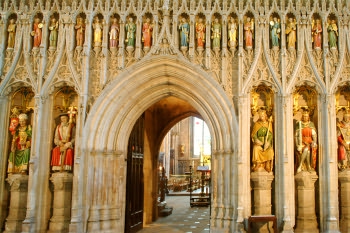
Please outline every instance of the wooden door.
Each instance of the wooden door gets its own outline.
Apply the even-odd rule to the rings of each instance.
[[[134,233],[143,228],[143,210],[144,188],[143,174],[144,142],[144,113],[137,121],[135,124],[129,139],[128,147],[127,166],[127,176],[126,199],[125,232],[128,233]]]

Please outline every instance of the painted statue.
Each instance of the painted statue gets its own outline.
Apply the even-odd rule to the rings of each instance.
[[[337,48],[338,29],[336,22],[333,18],[327,28],[329,41],[329,47],[332,48]]]
[[[134,47],[135,45],[135,39],[136,25],[133,21],[133,18],[131,17],[129,17],[129,20],[125,27],[126,31],[126,37],[125,42],[126,42],[128,47]]]
[[[116,48],[118,47],[119,35],[120,30],[117,18],[113,18],[112,21],[112,23],[109,34],[110,48]]]
[[[285,33],[287,34],[287,45],[288,49],[294,49],[296,48],[295,43],[296,45],[296,20],[293,18],[289,18],[288,21]]]
[[[57,19],[54,17],[52,17],[50,23],[49,29],[50,33],[49,40],[49,46],[52,47],[57,47],[58,31],[58,25],[59,27]]]
[[[273,168],[274,153],[273,144],[272,116],[269,120],[265,110],[264,112],[263,110],[259,112],[259,119],[254,123],[253,129],[251,133],[251,137],[253,144],[253,149],[252,162],[253,166],[251,170],[256,171],[263,169],[267,171],[267,172],[271,172]]]
[[[75,26],[76,34],[76,46],[79,47],[83,46],[85,37],[85,26],[84,19],[82,17],[78,17],[77,20],[77,22]]]
[[[9,22],[8,29],[7,27],[8,35],[8,41],[7,48],[14,48],[15,42],[16,26],[16,24],[15,19],[11,18]]]
[[[221,40],[221,25],[218,18],[215,18],[211,28],[212,34],[211,36],[212,40],[212,44],[213,48],[220,48]]]
[[[27,124],[28,118],[27,114],[22,113],[18,117],[18,123],[11,121],[10,130],[13,135],[13,139],[11,145],[11,150],[8,161],[8,173],[16,173],[27,174],[28,168],[28,164],[30,157],[31,144],[32,134],[32,127]]]
[[[308,112],[304,112],[302,115],[302,119],[296,124],[295,131],[295,142],[297,150],[297,173],[304,171],[315,171],[316,166],[317,154],[317,134],[316,129],[314,123],[310,121],[310,117]]]
[[[101,23],[99,18],[97,16],[94,18],[94,22],[92,26],[93,26],[94,34],[93,32],[94,45],[97,46],[101,45],[102,41],[102,37],[103,27]]]
[[[206,26],[203,22],[203,20],[202,18],[198,18],[198,22],[196,24],[196,35],[197,43],[197,47],[202,48],[204,47],[205,43],[205,39],[206,33],[205,35],[206,30]]]
[[[312,30],[312,34],[314,49],[316,49],[321,48],[322,44],[322,28],[321,21],[320,19],[316,19],[316,23],[313,25]]]
[[[181,22],[179,26],[180,34],[180,43],[181,47],[188,47],[189,38],[190,26],[186,19],[187,18],[182,18]]]
[[[249,17],[247,17],[246,22],[244,24],[244,36],[245,44],[246,48],[251,48],[253,47],[254,29],[254,21]]]
[[[280,33],[281,29],[280,28],[280,23],[276,16],[275,18],[274,16],[273,21],[270,22],[271,32],[271,38],[272,46],[275,47],[279,47]]]
[[[338,166],[339,170],[344,170],[348,168],[348,163],[350,160],[350,112],[348,111],[344,113],[344,115],[343,120],[337,124],[337,131],[338,151]]]
[[[237,24],[235,18],[231,17],[229,22],[228,25],[228,36],[229,46],[232,48],[236,47],[237,43]]]
[[[146,20],[143,25],[142,30],[142,40],[144,44],[144,47],[147,48],[151,47],[152,43],[153,24],[152,26],[151,21],[151,19],[150,18],[146,18]]]
[[[38,48],[40,46],[42,38],[42,30],[43,24],[41,23],[41,19],[38,17],[37,17],[34,19],[33,30],[31,33],[31,34],[34,38],[33,42],[33,46],[34,48]]]
[[[75,131],[75,126],[69,119],[68,114],[61,114],[60,119],[61,123],[57,126],[55,131],[54,142],[56,146],[52,151],[51,166],[53,172],[61,171],[72,171],[74,156]]]

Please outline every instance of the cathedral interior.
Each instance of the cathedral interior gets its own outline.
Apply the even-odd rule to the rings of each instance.
[[[210,137],[210,232],[247,232],[247,222],[254,221],[254,231],[267,232],[266,221],[273,220],[279,232],[350,232],[350,95],[350,0],[99,0],[0,0],[0,139],[0,230],[7,233],[24,232],[135,232],[158,218],[159,155],[163,149],[166,155],[186,153],[189,157],[172,165],[175,173],[184,173],[193,160],[192,151],[177,140],[178,135],[166,136],[178,123],[192,116],[205,121]],[[171,142],[166,146],[161,142],[169,137]]]

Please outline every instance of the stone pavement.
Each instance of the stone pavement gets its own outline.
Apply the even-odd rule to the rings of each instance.
[[[137,233],[173,233],[209,233],[209,227],[210,207],[190,207],[190,196],[166,196],[167,206],[173,207],[173,213],[166,217],[161,217],[151,224],[147,225],[140,231]]]

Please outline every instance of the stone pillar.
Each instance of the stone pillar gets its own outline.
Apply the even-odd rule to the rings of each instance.
[[[350,190],[350,170],[346,170],[344,171],[339,173],[338,178],[339,176],[340,188],[340,231],[343,232],[350,232],[350,194],[349,196]]]
[[[271,215],[271,184],[274,178],[272,172],[268,173],[267,171],[263,170],[259,170],[251,173],[251,180],[253,184],[254,200],[253,207],[254,205],[253,215]],[[260,232],[269,232],[268,228],[267,227],[267,223],[255,223],[253,227]]]
[[[314,184],[318,178],[315,172],[311,172],[303,171],[296,174],[295,178],[297,190],[297,217],[295,233],[300,233],[319,232],[317,224],[317,221],[315,209],[315,191]]]
[[[59,233],[68,232],[69,228],[69,225],[71,217],[71,211],[72,189],[73,176],[71,173],[64,172],[60,173],[53,173],[50,179],[54,186],[53,205],[53,214],[50,220],[48,233]]]
[[[28,186],[28,175],[16,174],[10,174],[6,180],[10,185],[10,200],[9,213],[7,219],[6,217],[5,229],[4,233],[14,233],[22,231],[22,223],[26,217]]]

